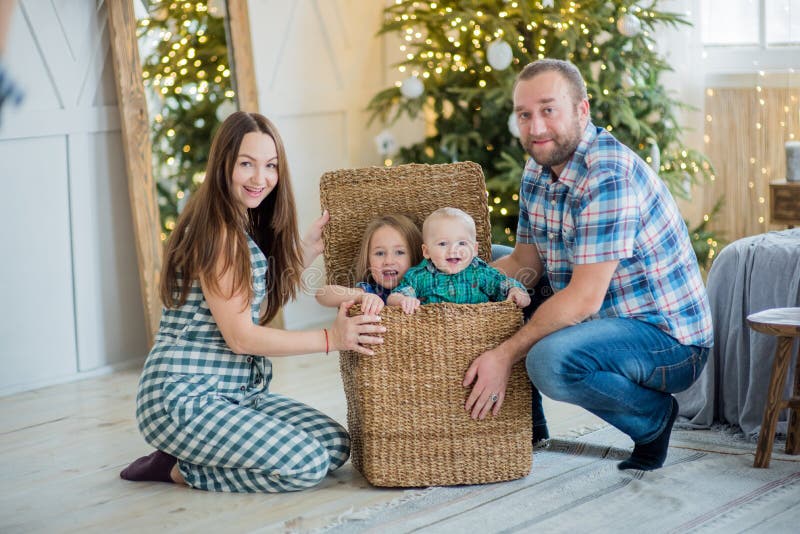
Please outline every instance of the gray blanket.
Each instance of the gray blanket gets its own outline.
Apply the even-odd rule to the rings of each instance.
[[[738,240],[723,248],[711,268],[707,282],[714,327],[715,344],[705,369],[696,383],[686,391],[675,395],[680,405],[680,415],[689,419],[688,423],[682,418],[679,423],[704,429],[715,423],[738,425],[744,433],[754,438],[760,429],[777,338],[750,330],[745,321],[747,315],[767,309],[779,307],[800,307],[800,228],[752,236]],[[784,396],[790,395],[797,355],[797,341],[793,346],[793,359]],[[787,409],[780,414],[777,434],[786,434]]]

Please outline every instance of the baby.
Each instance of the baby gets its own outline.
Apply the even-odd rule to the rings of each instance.
[[[530,303],[530,298],[522,283],[506,276],[477,257],[477,247],[475,222],[465,211],[447,206],[434,211],[424,221],[422,235],[423,240],[422,249],[424,260],[407,271],[400,283],[393,289],[387,300],[388,305],[401,306],[406,314],[411,314],[422,304],[445,302],[460,303],[480,303],[492,301],[511,300],[522,309]]]

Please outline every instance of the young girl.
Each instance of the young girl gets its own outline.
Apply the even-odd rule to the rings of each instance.
[[[417,226],[407,216],[394,214],[376,218],[369,223],[364,233],[356,262],[355,276],[358,281],[355,288],[332,285],[325,286],[319,290],[316,296],[319,303],[326,306],[337,306],[346,301],[360,302],[364,314],[377,315],[383,309],[387,297],[398,284],[410,267],[421,261],[422,236]]]
[[[368,345],[381,343],[379,317],[369,316],[346,317],[346,302],[330,329],[302,332],[283,331],[265,326],[297,291],[302,270],[321,252],[321,231],[329,215],[317,219],[303,242],[298,237],[295,207],[283,144],[273,124],[260,114],[236,112],[224,121],[212,142],[205,181],[188,202],[168,243],[161,282],[161,297],[165,306],[158,332],[138,385],[136,418],[144,439],[158,451],[132,462],[121,474],[123,479],[174,482],[205,490],[241,492],[275,492],[299,490],[317,485],[328,472],[343,465],[349,456],[349,436],[338,423],[304,404],[270,392],[271,362],[264,356],[283,356],[348,349],[371,355]],[[261,303],[266,294],[266,303],[260,316]]]

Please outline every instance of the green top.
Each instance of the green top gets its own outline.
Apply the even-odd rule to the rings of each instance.
[[[465,304],[470,304],[501,301],[506,299],[511,287],[525,288],[518,280],[508,277],[476,256],[467,268],[458,273],[450,275],[439,271],[429,259],[425,259],[419,264],[409,269],[399,284],[392,292],[418,298],[424,304],[447,302]]]

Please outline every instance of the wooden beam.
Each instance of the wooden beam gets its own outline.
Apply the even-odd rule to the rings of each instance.
[[[228,0],[227,8],[230,37],[229,49],[232,49],[232,57],[228,57],[232,63],[237,100],[240,111],[259,112],[258,96],[255,78],[252,44],[250,32],[249,15],[247,0]]]
[[[161,306],[159,296],[159,277],[162,261],[162,249],[156,187],[152,171],[152,161],[149,123],[136,35],[136,23],[132,3],[124,0],[107,0],[108,22],[113,64],[115,73],[117,101],[121,116],[121,130],[125,156],[142,295],[149,344],[152,344],[161,317]]]

